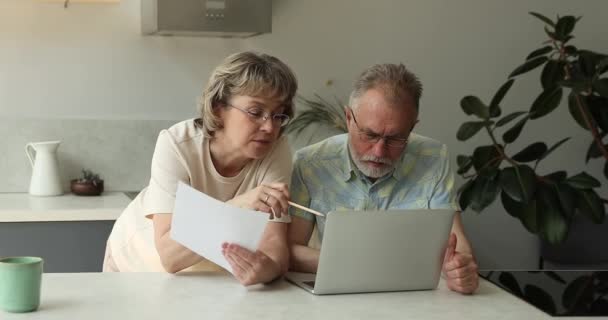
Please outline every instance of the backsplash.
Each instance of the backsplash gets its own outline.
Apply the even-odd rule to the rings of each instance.
[[[169,127],[181,120],[113,120],[77,119],[12,118],[0,117],[0,149],[3,153],[0,157],[0,192],[28,192],[32,170],[24,150],[25,145],[30,142],[61,140],[62,142],[58,149],[58,159],[65,192],[69,190],[69,181],[80,176],[82,168],[91,170],[99,174],[104,181],[105,191],[139,191],[149,183],[151,160],[157,137],[160,131]],[[331,135],[327,130],[310,129],[297,136],[290,136],[292,151]],[[308,132],[314,132],[312,138]]]
[[[29,186],[32,170],[24,150],[25,145],[29,142],[56,140],[62,141],[58,151],[59,165],[65,191],[69,190],[69,180],[79,177],[83,168],[90,169],[99,174],[105,181],[105,190],[110,191],[140,190],[148,184],[150,173],[150,163],[159,131],[166,128],[179,121],[169,120],[117,120],[71,119],[15,118],[0,117],[0,149],[3,153],[0,158],[0,192],[27,192]]]

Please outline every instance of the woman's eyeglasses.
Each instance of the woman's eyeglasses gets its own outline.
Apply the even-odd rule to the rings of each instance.
[[[226,105],[230,107],[234,108],[244,113],[254,122],[258,124],[263,124],[266,120],[271,119],[274,124],[278,124],[281,127],[285,127],[289,123],[290,119],[289,115],[283,114],[274,114],[269,112],[265,112],[259,109],[247,110],[237,107],[227,103]]]

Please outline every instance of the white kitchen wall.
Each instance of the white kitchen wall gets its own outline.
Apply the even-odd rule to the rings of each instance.
[[[448,144],[453,160],[457,154],[471,153],[474,145],[489,141],[481,135],[465,145],[455,139],[455,131],[466,118],[459,106],[460,99],[467,94],[475,94],[488,101],[510,72],[545,39],[541,23],[526,12],[537,11],[550,16],[571,14],[584,16],[576,27],[574,44],[583,47],[608,53],[608,42],[606,37],[608,0],[569,1],[565,0],[508,1],[460,0],[373,0],[282,0],[273,2],[273,33],[246,39],[144,37],[139,34],[139,0],[123,0],[118,4],[74,4],[65,11],[60,4],[31,0],[0,0],[0,115],[13,126],[7,126],[0,138],[0,149],[7,150],[21,131],[9,128],[28,127],[34,136],[42,118],[65,123],[71,137],[86,136],[79,122],[93,120],[118,130],[127,137],[140,135],[139,129],[127,130],[129,121],[152,121],[146,132],[147,145],[153,144],[154,134],[165,122],[152,122],[156,120],[177,120],[194,116],[195,101],[211,70],[224,56],[236,51],[254,49],[278,56],[290,65],[298,76],[301,94],[345,98],[354,77],[370,64],[381,62],[403,62],[419,75],[425,87],[418,133],[434,137]],[[479,215],[465,212],[465,224],[483,268],[529,268],[537,265],[537,238],[530,235],[498,205]],[[551,126],[543,125],[543,120],[531,123],[522,134],[529,139],[512,146],[515,150],[537,140],[555,142],[566,136],[576,137],[547,160],[543,169],[548,171],[568,165],[573,174],[584,169],[583,159],[589,137],[572,123],[566,110],[562,108],[547,118]],[[505,112],[527,109],[539,91],[536,71],[533,76],[518,80],[505,100]],[[123,160],[119,157],[107,157],[103,168],[131,168],[135,174],[131,177],[114,173],[114,186],[137,186],[145,183],[147,169],[140,167],[144,159]],[[104,150],[121,150],[118,139],[104,139]],[[2,176],[15,174],[10,163],[19,163],[19,158],[0,168]],[[24,187],[18,182],[12,184],[0,182],[0,191]],[[593,162],[588,170],[595,173],[601,172],[599,164]],[[147,158],[150,152],[147,147],[135,157]],[[312,139],[317,140],[326,135],[322,130]],[[73,143],[86,148],[87,144],[74,139]],[[307,138],[295,140],[296,149]],[[18,137],[18,141],[29,139],[31,135]],[[3,181],[19,181],[9,177]]]

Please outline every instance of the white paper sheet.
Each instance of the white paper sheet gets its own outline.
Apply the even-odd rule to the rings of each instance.
[[[180,182],[177,189],[175,205],[172,219],[171,238],[205,258],[217,264],[232,273],[232,268],[222,254],[221,244],[225,242],[234,243],[255,252],[269,218],[268,214],[256,211],[234,207],[200,192],[185,184]]]

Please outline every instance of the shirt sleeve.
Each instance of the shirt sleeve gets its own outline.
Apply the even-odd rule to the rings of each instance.
[[[147,189],[143,203],[144,210],[143,214],[149,219],[154,214],[173,213],[175,198],[178,182],[181,181],[189,185],[190,184],[189,173],[184,159],[179,153],[175,144],[168,131],[164,130],[159,135],[152,158],[151,169],[151,177],[149,185]]]
[[[439,156],[440,165],[437,176],[435,185],[429,201],[429,209],[453,209],[460,212],[460,208],[456,200],[456,195],[454,189],[454,176],[450,166],[450,159],[447,150],[447,146],[443,145],[440,152],[440,158]]]
[[[291,201],[306,207],[310,207],[310,195],[306,185],[303,179],[302,168],[306,163],[302,158],[299,153],[296,153],[293,171],[292,172],[290,188]],[[310,213],[300,209],[290,206],[289,212],[290,216],[294,216],[302,218],[309,221],[314,221],[314,215]]]
[[[263,172],[260,180],[260,184],[278,182],[284,183],[289,186],[291,178],[292,164],[292,157],[287,137],[283,136],[277,142],[276,148],[269,154],[267,159],[264,160],[263,168]],[[288,223],[292,222],[290,216],[287,214],[281,216],[281,218],[270,219],[270,221]]]

